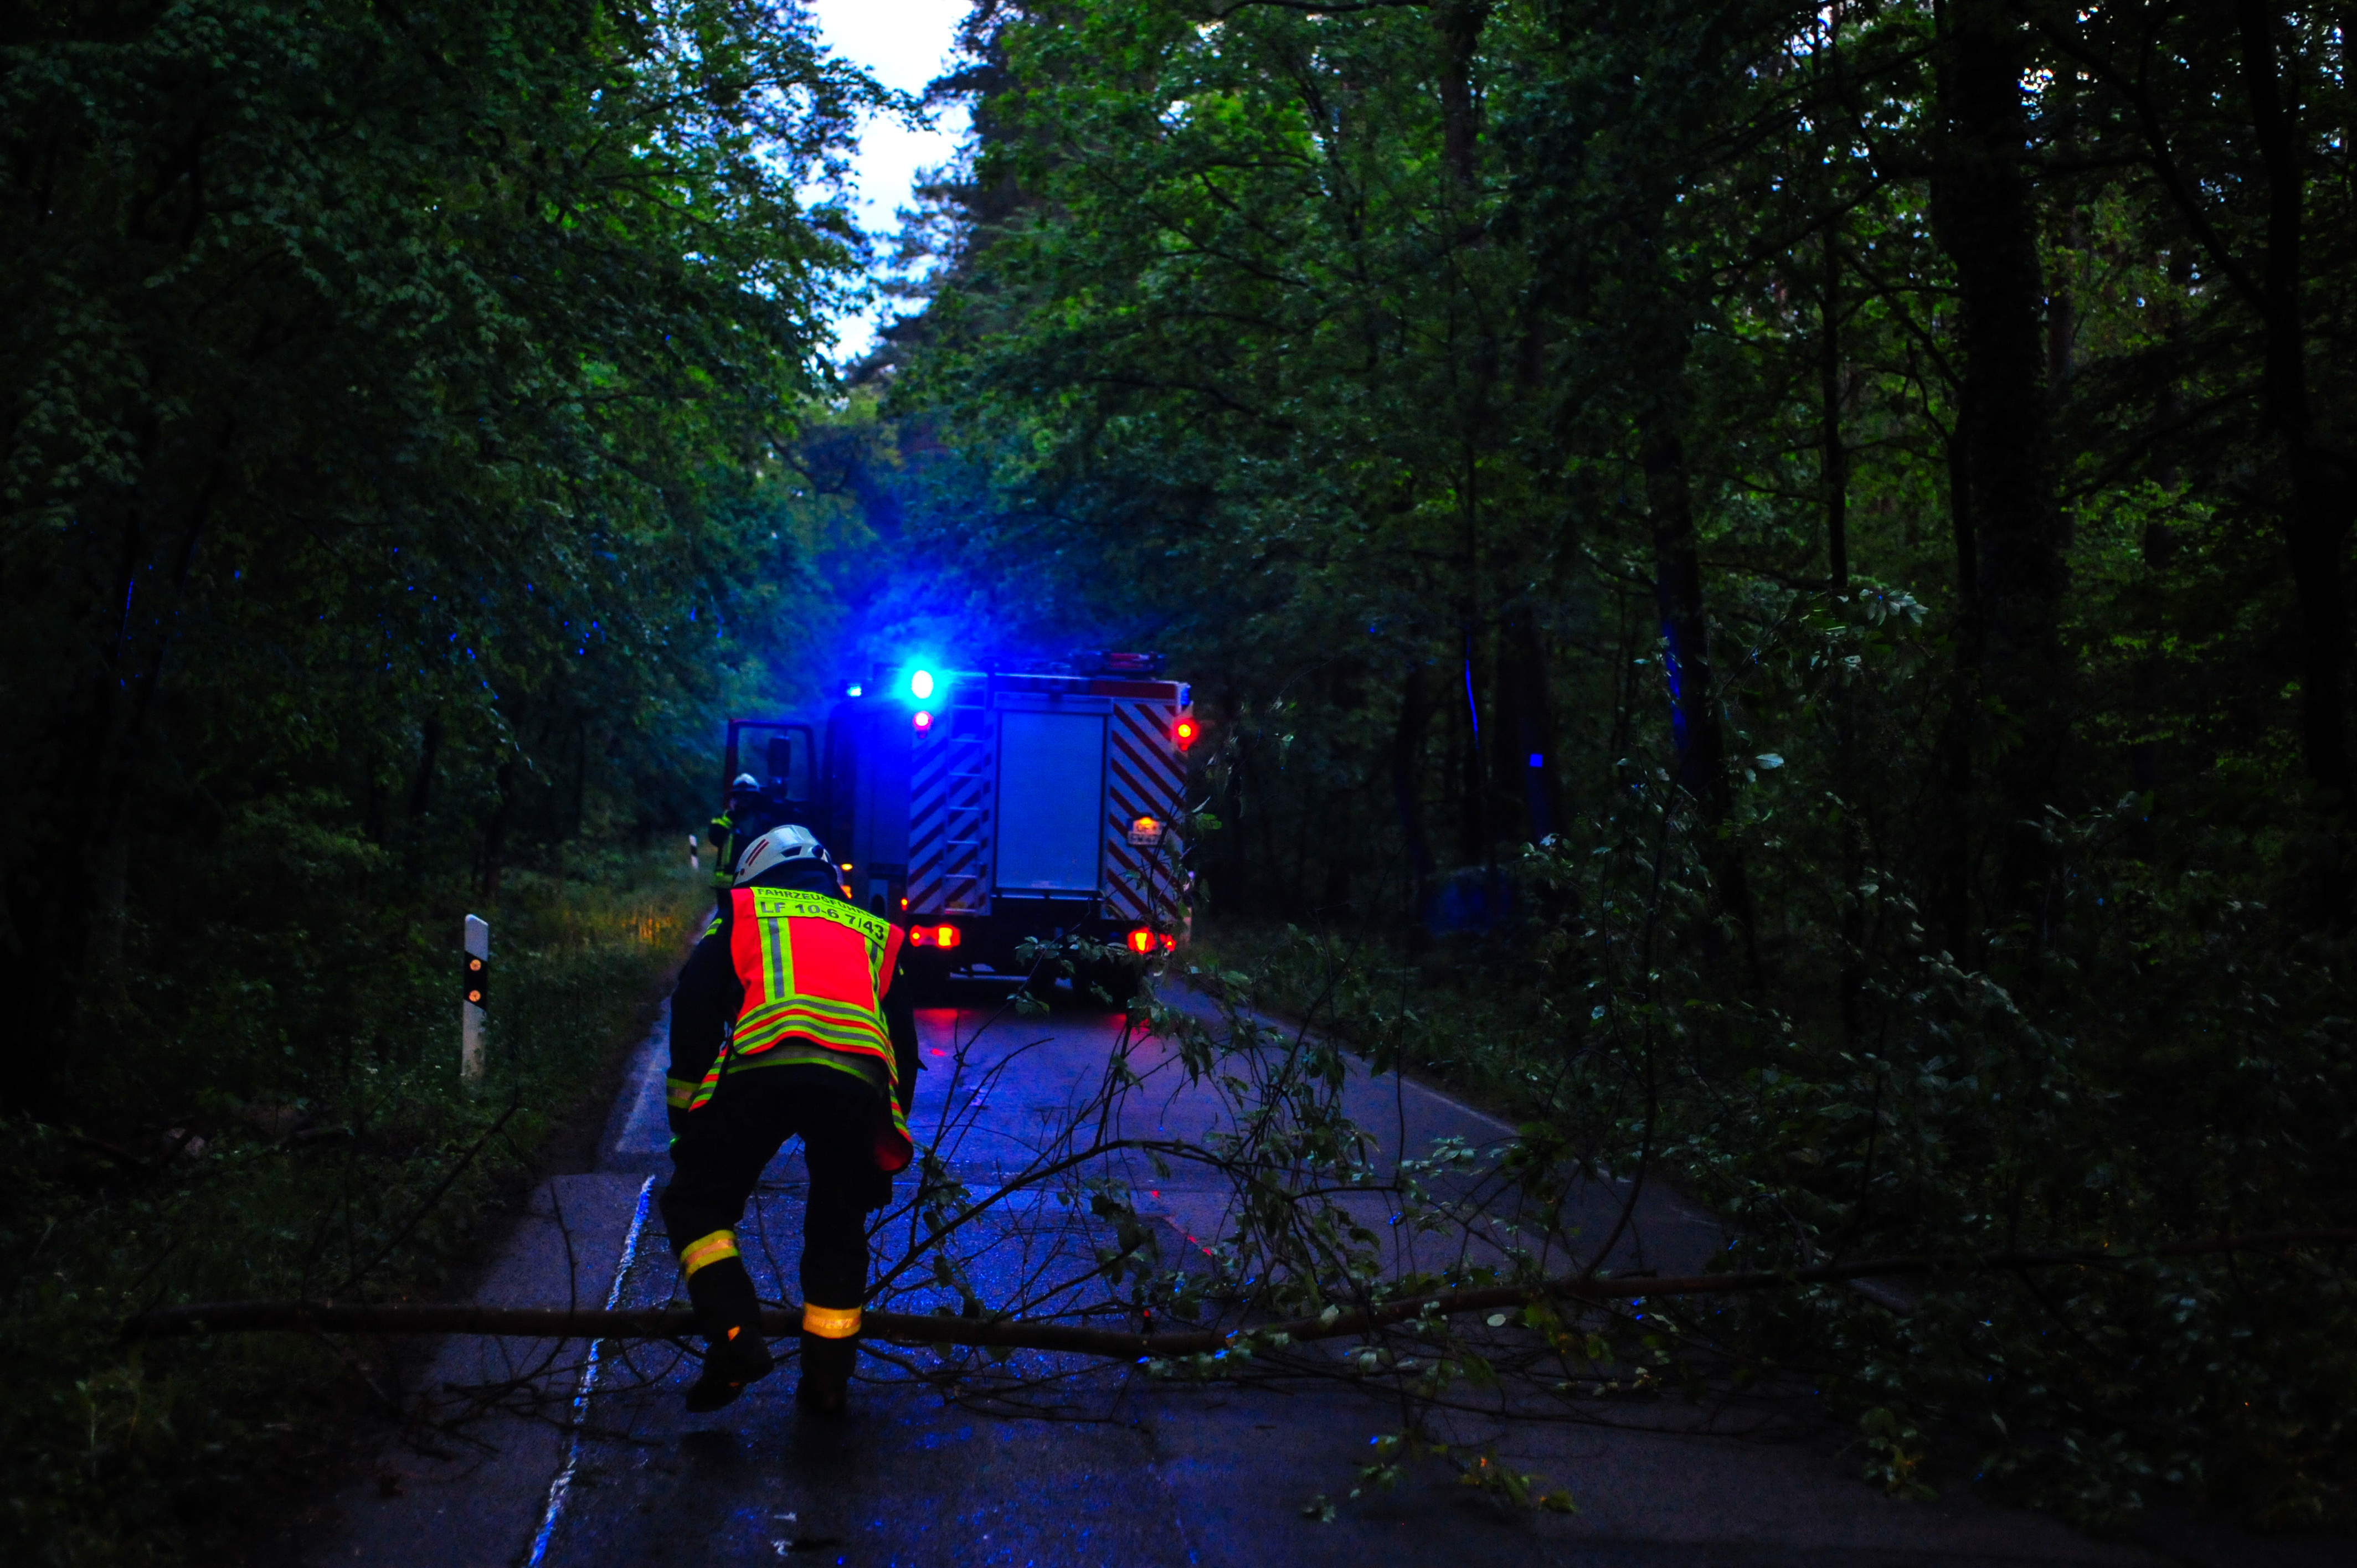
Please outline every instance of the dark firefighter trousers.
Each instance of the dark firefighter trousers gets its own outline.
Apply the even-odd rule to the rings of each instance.
[[[803,1301],[813,1306],[856,1310],[863,1304],[868,1259],[865,1213],[889,1195],[889,1180],[874,1163],[875,1133],[883,1112],[879,1094],[866,1084],[829,1068],[798,1065],[741,1069],[724,1075],[705,1106],[673,1118],[680,1131],[672,1149],[674,1172],[659,1202],[673,1251],[693,1269],[689,1250],[721,1231],[735,1231],[761,1174],[789,1136],[802,1136],[808,1177],[800,1274]],[[750,1277],[731,1267],[717,1272],[745,1283],[726,1293],[743,1299],[728,1304],[731,1320],[757,1321]]]

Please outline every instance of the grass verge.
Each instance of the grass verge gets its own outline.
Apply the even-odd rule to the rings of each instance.
[[[0,1558],[27,1564],[145,1564],[210,1560],[327,1473],[354,1411],[373,1402],[369,1367],[323,1341],[264,1335],[125,1348],[115,1327],[130,1312],[172,1301],[300,1295],[377,1301],[436,1294],[470,1265],[490,1224],[523,1194],[568,1127],[587,1120],[701,918],[709,894],[670,857],[618,852],[510,878],[489,913],[494,928],[495,980],[485,1082],[458,1082],[455,890],[395,921],[367,960],[319,974],[236,981],[233,1005],[180,1007],[169,1038],[208,1069],[193,1075],[161,1062],[147,1079],[94,1097],[87,1121],[16,1117],[0,1124]],[[337,1004],[306,1008],[286,995],[309,988]]]

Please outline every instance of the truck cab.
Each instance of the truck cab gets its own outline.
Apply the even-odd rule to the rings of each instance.
[[[734,719],[729,722],[723,778],[730,782],[748,772],[758,780],[759,806],[737,825],[738,846],[772,826],[798,823],[823,833],[822,782],[813,725],[791,720]],[[725,785],[724,795],[733,792]]]

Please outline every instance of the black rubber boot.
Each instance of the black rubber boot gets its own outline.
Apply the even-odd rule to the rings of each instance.
[[[796,1393],[799,1404],[814,1412],[828,1416],[842,1416],[847,1410],[848,1382],[856,1359],[856,1338],[827,1338],[805,1333],[801,1337],[802,1378]]]
[[[688,1289],[698,1328],[708,1343],[701,1376],[685,1394],[685,1408],[692,1413],[708,1413],[735,1402],[745,1385],[769,1375],[775,1364],[759,1332],[759,1304],[748,1273],[739,1258],[726,1257],[689,1275]]]

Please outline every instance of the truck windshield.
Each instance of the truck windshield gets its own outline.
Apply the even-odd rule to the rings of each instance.
[[[755,775],[764,794],[779,801],[808,802],[814,795],[814,761],[811,732],[807,725],[741,722],[735,725],[736,768]]]

